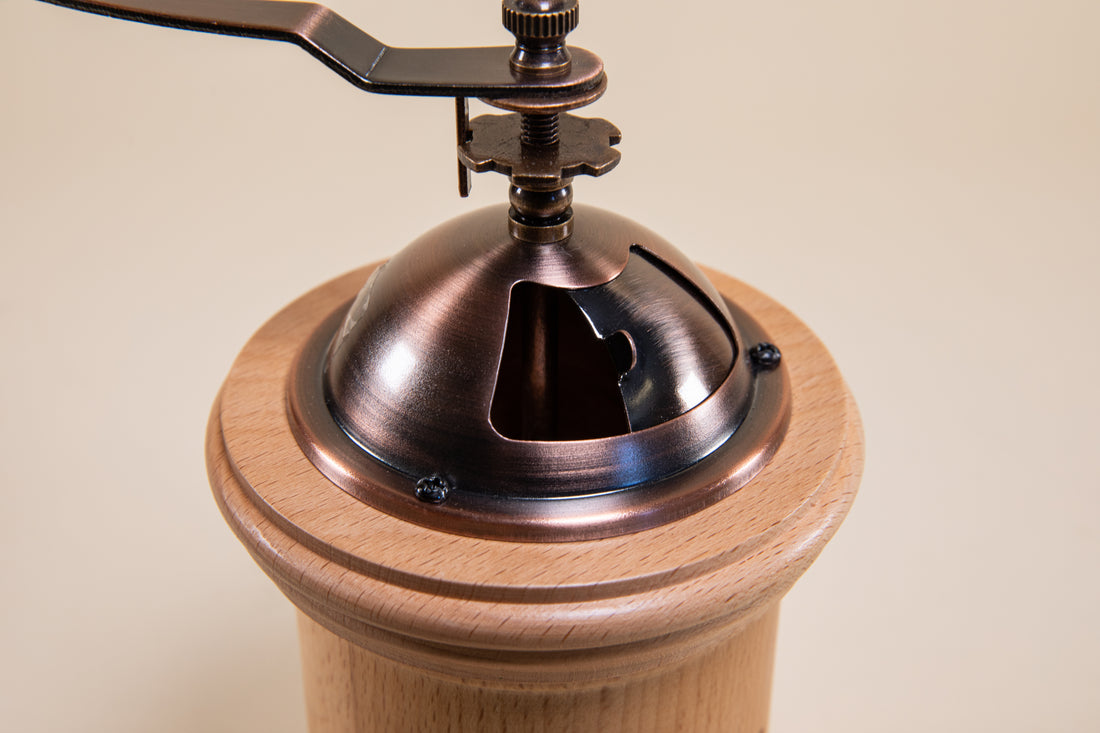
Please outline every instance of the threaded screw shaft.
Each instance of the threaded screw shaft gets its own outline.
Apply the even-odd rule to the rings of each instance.
[[[545,146],[557,144],[559,140],[559,117],[557,113],[545,114],[526,113],[521,115],[521,140],[524,145]]]

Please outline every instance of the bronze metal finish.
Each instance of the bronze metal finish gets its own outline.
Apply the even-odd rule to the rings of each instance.
[[[405,519],[453,532],[531,541],[564,541],[610,536],[654,526],[700,510],[743,486],[769,459],[783,438],[789,411],[785,369],[754,373],[745,346],[768,339],[749,317],[724,301],[686,257],[652,232],[608,212],[579,206],[574,234],[567,241],[539,246],[516,244],[503,224],[502,207],[490,207],[436,227],[379,268],[350,307],[338,309],[318,328],[295,364],[289,392],[290,419],[304,453],[330,480],[371,505]],[[427,506],[417,495],[418,481],[435,475],[449,485],[445,501]],[[510,365],[509,322],[514,314],[528,334]],[[590,354],[581,365],[548,361],[548,354]],[[604,435],[585,433],[592,423],[606,426]],[[508,382],[513,371],[527,386],[512,388]],[[563,319],[579,313],[579,328]],[[514,305],[526,298],[527,316]],[[545,317],[554,302],[558,318]],[[532,330],[530,316],[542,323]],[[595,346],[584,352],[584,338]]]
[[[50,3],[123,19],[205,32],[293,42],[361,89],[375,93],[428,96],[477,97],[502,100],[532,97],[568,104],[570,100],[589,99],[594,91],[606,87],[602,62],[595,54],[578,48],[572,49],[572,62],[567,72],[556,75],[516,75],[509,62],[513,47],[426,49],[395,48],[383,44],[326,7],[313,3],[264,0],[43,0]]]
[[[575,28],[579,20],[578,0],[504,0],[502,6],[502,19],[505,26],[516,38],[516,46],[510,60],[513,69],[521,74],[540,75],[556,75],[566,73],[571,65],[571,55],[565,44],[565,36]]]
[[[451,532],[528,541],[564,541],[603,537],[645,529],[699,511],[740,488],[766,464],[783,439],[790,412],[786,370],[766,333],[746,314],[724,299],[688,259],[663,239],[625,218],[573,204],[572,178],[603,175],[618,165],[620,132],[611,122],[566,114],[602,96],[607,83],[601,59],[584,49],[567,49],[564,39],[578,24],[578,0],[503,0],[502,21],[515,37],[514,48],[403,49],[388,47],[319,4],[260,0],[45,0],[95,13],[173,27],[294,42],[361,89],[386,94],[454,96],[461,194],[469,192],[469,172],[495,171],[510,177],[509,206],[492,207],[438,226],[378,268],[353,303],[329,315],[297,357],[288,388],[288,412],[301,449],[324,475],[351,495],[398,517]],[[469,118],[467,98],[473,96],[513,113]]]
[[[469,194],[469,171],[495,170],[512,176],[513,186],[530,190],[536,199],[543,191],[567,189],[571,176],[604,174],[618,162],[618,153],[605,149],[619,141],[618,129],[602,120],[559,119],[559,113],[589,104],[600,97],[608,85],[600,58],[584,49],[566,49],[565,36],[578,24],[578,0],[503,0],[503,23],[516,37],[515,47],[427,49],[390,48],[325,7],[312,3],[259,0],[43,0],[51,3],[118,18],[192,30],[294,42],[359,88],[376,93],[456,97],[460,196]],[[512,234],[517,240],[538,243],[558,241],[570,235],[566,214],[544,219],[517,208]],[[519,115],[468,119],[467,97],[475,97]],[[521,165],[529,157],[534,166]]]
[[[522,129],[526,115],[512,114],[508,115],[483,115],[470,121],[471,138],[459,148],[460,160],[474,172],[496,171],[510,176],[514,185],[527,186],[552,183],[568,177],[580,175],[600,176],[611,171],[620,162],[621,154],[612,147],[621,141],[621,134],[617,127],[602,118],[588,119],[566,114],[556,115],[552,141],[546,142],[526,138]]]

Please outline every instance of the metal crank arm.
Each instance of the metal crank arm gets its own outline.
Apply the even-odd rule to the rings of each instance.
[[[428,96],[475,97],[491,100],[538,99],[551,105],[560,100],[569,107],[569,100],[597,96],[606,82],[601,58],[581,48],[570,48],[572,62],[565,74],[544,76],[516,73],[509,63],[513,47],[433,48],[396,48],[387,46],[326,7],[314,3],[261,0],[43,0],[49,3],[103,15],[158,25],[214,33],[293,42],[361,89],[375,93]]]

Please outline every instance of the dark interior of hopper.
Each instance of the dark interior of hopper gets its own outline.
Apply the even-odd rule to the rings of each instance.
[[[625,404],[619,386],[620,377],[634,364],[633,345],[628,333],[618,331],[605,340],[597,335],[567,291],[530,282],[520,282],[512,288],[505,341],[490,413],[490,421],[496,431],[509,439],[553,441],[592,439],[624,434],[630,431]]]

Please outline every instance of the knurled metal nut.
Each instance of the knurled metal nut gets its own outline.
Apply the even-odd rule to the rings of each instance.
[[[537,10],[538,3],[527,0],[503,0],[502,13],[504,26],[517,37],[534,39],[563,37],[576,28],[579,18],[579,6],[577,0],[566,0],[549,4],[558,7],[547,11]]]

